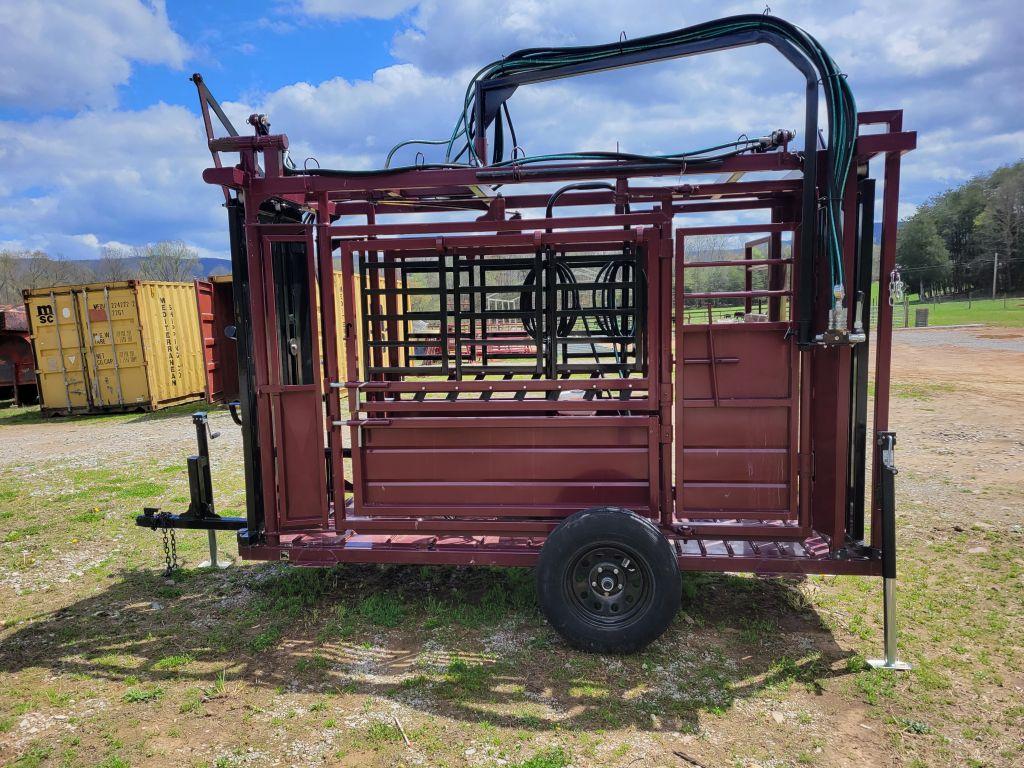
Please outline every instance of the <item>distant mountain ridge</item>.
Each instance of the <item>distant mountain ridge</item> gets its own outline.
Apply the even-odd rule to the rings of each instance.
[[[197,267],[190,276],[192,279],[217,275],[231,274],[231,263],[229,259],[210,257],[201,257]],[[102,271],[104,264],[101,259],[76,259],[73,264],[82,266],[99,275]],[[129,272],[137,273],[144,259],[137,257],[126,257],[122,260]]]

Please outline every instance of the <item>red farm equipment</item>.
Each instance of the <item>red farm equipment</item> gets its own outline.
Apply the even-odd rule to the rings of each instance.
[[[224,191],[231,237],[239,391],[247,492],[246,517],[219,517],[214,511],[202,418],[197,419],[201,452],[190,460],[191,506],[183,515],[147,509],[137,523],[153,528],[236,529],[241,557],[313,566],[356,563],[535,566],[540,605],[555,628],[577,647],[607,652],[639,649],[666,629],[680,602],[679,570],[797,574],[820,573],[885,577],[887,665],[895,666],[892,585],[895,577],[894,436],[888,425],[891,325],[887,280],[880,280],[877,326],[869,329],[876,185],[868,169],[873,161],[883,170],[879,275],[894,269],[900,160],[917,142],[897,110],[858,113],[844,75],[808,33],[772,16],[738,16],[656,36],[584,48],[527,49],[498,61],[475,78],[443,161],[369,171],[297,169],[288,158],[288,139],[253,114],[254,136],[239,136],[199,76],[195,77],[214,161],[203,177]],[[520,87],[553,79],[753,44],[771,44],[804,75],[806,105],[801,148],[788,130],[664,156],[588,151],[523,157],[516,147],[507,100]],[[706,258],[695,244],[710,235],[738,239],[736,256]],[[730,269],[742,276],[729,288],[701,276]],[[869,402],[869,347],[874,346],[874,400]],[[709,224],[707,216],[723,212],[744,223]],[[819,133],[819,99],[824,98],[829,124]],[[222,164],[221,153],[237,153],[237,164]],[[214,116],[228,135],[215,136]]]
[[[38,387],[29,329],[25,309],[23,305],[0,306],[0,401],[12,400],[15,405],[35,404],[38,399]]]

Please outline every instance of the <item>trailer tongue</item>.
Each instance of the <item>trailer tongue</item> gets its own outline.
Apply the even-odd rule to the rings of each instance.
[[[189,461],[192,504],[183,516],[148,510],[137,522],[153,528],[236,528],[241,557],[313,565],[359,562],[536,566],[540,604],[556,629],[578,647],[603,651],[634,651],[661,634],[680,602],[678,570],[883,575],[889,621],[895,565],[892,436],[887,422],[892,323],[887,280],[880,281],[877,326],[870,328],[875,198],[870,162],[884,163],[879,275],[894,271],[900,156],[917,144],[898,111],[856,113],[851,93],[834,63],[809,34],[770,16],[741,16],[616,45],[520,51],[480,72],[439,161],[371,171],[300,170],[290,165],[287,136],[271,133],[265,116],[252,116],[255,136],[238,136],[199,75],[195,77],[214,162],[203,178],[225,190],[231,236],[235,330],[247,497],[246,518],[220,518],[213,511],[203,428],[197,424],[200,453]],[[528,158],[507,149],[506,132],[515,140],[507,100],[519,87],[555,78],[756,43],[775,46],[806,77],[803,151],[791,150],[794,132],[779,129],[705,149],[658,156],[588,151]],[[818,148],[818,95],[822,94],[829,118],[827,146]],[[740,224],[707,224],[706,214],[746,212]],[[869,399],[868,345],[876,344],[873,404]],[[728,253],[707,253],[708,238],[727,239]],[[887,660],[895,664],[894,634],[887,633]],[[224,166],[223,152],[238,153],[238,164]],[[868,406],[873,406],[874,437],[868,439]],[[229,135],[215,137],[214,116]]]

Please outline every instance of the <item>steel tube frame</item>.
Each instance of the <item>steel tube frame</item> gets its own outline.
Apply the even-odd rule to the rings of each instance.
[[[421,257],[429,251],[456,253],[482,247],[511,253],[530,237],[543,246],[555,243],[575,228],[592,228],[575,234],[580,245],[601,246],[614,226],[617,241],[638,241],[637,227],[667,227],[673,214],[711,210],[771,210],[772,221],[768,225],[682,228],[685,233],[743,234],[745,230],[771,234],[774,258],[764,261],[773,271],[791,263],[796,281],[788,291],[774,281],[764,293],[771,303],[791,293],[795,304],[814,297],[806,267],[818,247],[808,236],[815,216],[807,214],[806,200],[813,197],[817,150],[805,151],[803,159],[786,151],[724,160],[715,170],[804,170],[804,180],[773,179],[719,184],[628,188],[627,178],[688,174],[711,170],[612,163],[578,163],[546,168],[422,170],[354,177],[284,175],[279,155],[288,144],[283,136],[211,141],[218,151],[240,151],[240,167],[207,169],[204,178],[244,192],[247,237],[276,229],[256,217],[265,201],[275,199],[319,211],[315,230],[321,313],[320,336],[324,339],[323,392],[348,390],[351,417],[341,428],[352,429],[354,447],[358,445],[362,411],[380,419],[412,417],[412,400],[382,400],[386,391],[397,398],[417,392],[409,382],[373,381],[380,389],[337,380],[338,361],[330,342],[339,322],[331,317],[336,286],[331,265],[335,252],[367,251],[372,266],[386,274],[389,260]],[[296,562],[365,561],[530,564],[554,520],[507,518],[443,520],[362,518],[345,499],[340,428],[330,428],[327,452],[333,465],[330,531],[340,538],[350,520],[365,531],[342,540],[325,538],[303,544],[268,523],[266,538],[242,539],[244,557],[288,557]],[[793,529],[740,522],[721,529],[720,535],[740,537],[717,545],[697,529],[675,530],[671,508],[672,480],[661,472],[650,475],[655,488],[649,513],[660,518],[665,533],[676,541],[681,568],[786,572],[877,573],[881,565],[871,556],[844,562],[821,558],[822,546],[780,548],[772,534],[792,539]],[[504,218],[505,208],[541,208],[548,195],[511,195],[498,205],[495,198],[432,201],[430,197],[488,182],[567,181],[588,178],[619,179],[615,192],[582,192],[563,195],[559,207],[649,202],[654,210],[599,217],[578,216],[552,220]],[[665,466],[672,449],[663,434],[671,431],[671,362],[660,354],[650,359],[645,379],[622,379],[617,387],[648,388],[651,400],[643,409],[653,425],[650,451],[652,467]],[[670,337],[672,239],[663,236],[648,257],[651,274],[658,276],[647,316],[651,350],[659,350]],[[898,184],[898,154],[913,147],[913,134],[903,133],[890,116],[890,133],[858,139],[858,162],[885,152],[887,183],[895,166]],[[541,380],[520,382],[435,382],[432,392],[483,392],[494,383],[496,392],[556,392],[563,384]],[[378,224],[376,214],[471,210],[485,213],[479,222]],[[420,402],[418,412],[436,422],[451,415],[467,425],[476,414],[454,415],[462,401]],[[806,414],[800,409],[800,508],[806,509],[809,475]],[[354,334],[351,258],[342,258],[345,335]],[[536,537],[528,554],[511,545],[494,547],[485,540],[489,535]],[[799,227],[791,259],[778,258],[778,236]],[[471,546],[443,538],[470,525],[479,541]],[[342,423],[340,396],[327,395],[327,416],[332,424]],[[336,225],[337,215],[366,214],[366,225]],[[384,278],[380,292],[390,302],[403,290]],[[421,537],[435,531],[422,550],[401,540],[404,535]],[[894,208],[886,205],[882,230],[894,233]],[[798,376],[802,389],[809,391],[809,366],[801,364]],[[357,371],[354,343],[346,345],[349,372]],[[353,451],[356,498],[360,492],[358,451]],[[249,272],[260,291],[260,271],[249,256]],[[382,355],[398,355],[394,346],[379,346]],[[528,406],[516,401],[511,410],[526,415]],[[616,382],[604,380],[594,388],[615,388]],[[771,563],[768,551],[788,552]],[[268,350],[255,349],[254,359],[264,359]],[[354,248],[345,238],[365,238]],[[379,199],[398,191],[398,200]],[[812,144],[816,129],[804,134]],[[265,172],[256,160],[263,153]]]

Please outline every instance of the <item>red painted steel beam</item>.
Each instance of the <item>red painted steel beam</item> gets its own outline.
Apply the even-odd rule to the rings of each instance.
[[[332,237],[357,237],[371,235],[395,235],[410,236],[418,234],[511,232],[516,233],[529,233],[551,229],[594,228],[618,226],[639,226],[660,223],[665,219],[660,212],[641,212],[643,213],[551,219],[528,219],[497,221],[493,220],[474,221],[422,222],[396,224],[331,226],[329,230]],[[623,233],[619,232],[615,236],[621,237]]]
[[[310,543],[246,546],[239,546],[240,555],[245,559],[264,560],[285,560],[297,565],[319,566],[348,562],[439,565],[533,566],[540,554],[541,539],[519,540],[520,544],[481,544],[477,539],[470,543],[447,543],[428,535],[413,543],[395,543],[385,536],[337,538],[338,543],[333,545],[311,539]],[[774,553],[769,542],[761,546],[763,555],[735,554],[750,551],[746,541],[721,542],[729,554],[711,554],[709,547],[722,541],[707,540],[707,545],[694,551],[677,551],[677,564],[682,571],[746,572],[769,574],[826,574],[881,575],[881,561],[868,559],[837,559]],[[686,543],[686,539],[670,539],[671,543]]]
[[[721,261],[708,261],[688,262],[684,265],[686,269],[710,267],[740,267],[751,268],[792,263],[792,259],[786,258],[778,258],[776,259],[725,260]]]
[[[363,516],[345,518],[345,527],[361,533],[388,534],[431,534],[436,533],[478,535],[546,535],[558,525],[561,520],[481,519],[461,519],[457,520],[426,518],[384,518]]]
[[[799,224],[792,222],[777,222],[773,223],[724,225],[695,227],[680,227],[676,229],[677,236],[686,236],[727,234],[746,234],[766,232],[782,232],[795,231]]]
[[[680,570],[768,574],[818,574],[841,575],[881,575],[881,562],[874,560],[844,560],[747,556],[716,556],[680,555],[677,559]]]
[[[338,176],[301,174],[252,178],[250,190],[256,197],[292,194],[334,193],[333,200],[378,191],[409,190],[450,186],[476,186],[522,182],[554,182],[598,178],[658,177],[718,173],[788,171],[801,169],[802,161],[797,154],[777,152],[733,157],[712,164],[677,166],[662,169],[660,165],[639,169],[634,164],[624,169],[623,164],[581,163],[530,169],[528,179],[523,168],[502,171],[490,168],[444,169],[423,169],[394,172]]]
[[[787,290],[754,290],[752,291],[731,291],[715,292],[685,293],[682,298],[685,300],[692,299],[742,298],[753,297],[779,297],[792,295],[792,292]]]
[[[879,154],[895,152],[904,153],[911,151],[917,147],[917,132],[912,131],[907,132],[872,134],[862,136],[857,139],[855,150],[855,157],[863,159],[870,158]]]
[[[237,167],[216,167],[204,169],[202,176],[205,182],[209,184],[216,185],[225,186],[233,188],[241,188],[247,184],[248,180],[247,174]]]
[[[898,132],[902,130],[902,122],[903,110],[885,110],[867,111],[858,113],[858,125],[888,124],[890,132]]]
[[[372,392],[387,392],[412,393],[421,391],[432,392],[464,392],[479,393],[484,392],[555,391],[581,389],[600,390],[638,389],[643,390],[649,387],[649,379],[580,379],[558,380],[493,380],[471,381],[373,382]],[[345,386],[350,389],[361,390],[366,382],[348,382]]]

